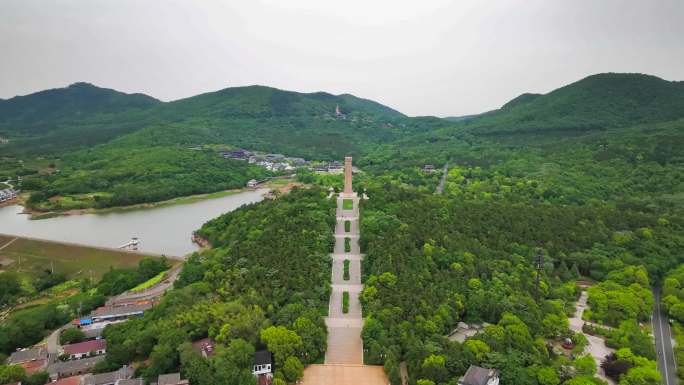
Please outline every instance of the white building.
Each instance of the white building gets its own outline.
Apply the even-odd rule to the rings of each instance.
[[[252,374],[259,379],[265,377],[270,380],[272,378],[273,366],[272,353],[266,350],[255,351],[254,358],[254,362],[252,370]]]

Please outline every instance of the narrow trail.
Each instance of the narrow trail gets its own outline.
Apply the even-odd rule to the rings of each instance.
[[[443,170],[443,174],[442,176],[435,192],[438,195],[443,193],[448,172],[448,162],[444,164]]]
[[[0,250],[2,250],[4,249],[13,243],[19,238],[15,237],[6,243],[4,245],[0,246]]]

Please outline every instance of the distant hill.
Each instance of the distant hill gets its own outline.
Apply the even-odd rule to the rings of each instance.
[[[528,93],[524,93],[511,100],[502,106],[501,109],[509,109],[521,105],[526,104],[535,100],[543,94]]]
[[[457,122],[470,120],[480,116],[482,114],[473,114],[469,115],[457,116],[452,116],[444,117],[445,120],[453,122]]]
[[[309,93],[291,92],[263,86],[248,86],[228,88],[162,104],[149,111],[147,120],[154,123],[135,133],[122,138],[117,143],[132,145],[160,144],[169,145],[181,144],[186,145],[215,143],[230,144],[245,148],[313,158],[339,158],[348,153],[359,153],[364,146],[394,140],[413,127],[404,115],[379,103],[347,94],[337,96],[325,92]],[[337,115],[335,109],[339,106],[341,114]]]
[[[64,88],[51,89],[23,96],[19,96],[6,100],[0,100],[0,135],[11,138],[11,143],[7,150],[20,149],[35,152],[49,152],[100,143],[129,132],[136,128],[124,123],[122,115],[139,113],[148,110],[162,102],[142,94],[128,94],[109,89],[102,88],[86,83],[76,83]]]
[[[470,131],[478,133],[498,133],[560,131],[575,132],[633,125],[644,123],[669,121],[684,117],[684,82],[670,82],[651,75],[606,73],[590,76],[544,95],[524,94],[510,101],[499,110],[470,121]]]
[[[358,152],[365,143],[378,143],[394,139],[413,125],[401,125],[407,118],[399,112],[376,102],[347,94],[337,96],[325,92],[307,93],[291,92],[263,86],[253,86],[228,88],[166,103],[141,94],[126,94],[83,83],[78,83],[65,88],[45,91],[0,102],[0,134],[11,138],[11,144],[4,149],[34,153],[57,153],[79,147],[103,143],[124,135],[120,142],[139,145],[160,144],[173,145],[220,143],[310,157],[340,157],[347,153]],[[124,134],[139,132],[129,138]],[[342,114],[335,114],[338,106]]]

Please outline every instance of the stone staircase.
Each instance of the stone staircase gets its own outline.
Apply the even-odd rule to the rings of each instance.
[[[363,316],[358,296],[363,289],[361,282],[361,263],[362,257],[359,246],[359,198],[355,196],[338,196],[337,201],[337,222],[335,232],[335,245],[332,256],[333,261],[332,270],[332,291],[329,304],[329,310],[326,322],[328,329],[328,337],[325,364],[344,364],[359,365],[363,364],[363,347],[361,335],[363,324]],[[344,291],[349,293],[349,312],[343,313],[342,307]],[[349,280],[344,280],[344,260],[349,260]],[[353,209],[345,210],[342,203],[346,198],[353,201]],[[345,239],[349,239],[350,251],[345,252]],[[350,231],[345,231],[345,221],[350,221]]]

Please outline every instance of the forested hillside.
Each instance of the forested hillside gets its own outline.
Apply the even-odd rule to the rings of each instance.
[[[559,204],[542,197],[492,201],[480,195],[468,199],[427,193],[398,182],[374,183],[368,180],[364,185],[371,199],[362,204],[362,249],[366,254],[363,268],[366,286],[361,296],[367,318],[363,334],[367,363],[384,363],[393,383],[399,383],[398,365],[406,360],[413,381],[424,379],[439,384],[450,384],[472,364],[498,368],[502,374],[502,384],[556,384],[573,378],[569,366],[580,370],[581,364],[556,355],[547,346],[551,341],[565,337],[579,338],[569,331],[567,318],[574,313],[578,290],[574,281],[583,276],[596,280],[613,279],[626,286],[605,285],[615,291],[604,308],[592,301],[593,316],[615,326],[622,320],[643,321],[652,301],[642,305],[642,290],[649,299],[651,292],[640,287],[639,296],[632,294],[631,278],[617,278],[616,272],[624,270],[622,277],[633,277],[635,268],[641,272],[641,282],[648,288],[648,278],[644,266],[655,279],[683,261],[681,251],[684,246],[681,220],[673,223],[653,214],[591,205]],[[446,338],[459,321],[494,324],[477,337],[461,343]],[[653,359],[653,350],[628,338],[616,338],[615,348],[624,348]],[[539,247],[545,255],[540,286],[536,286],[534,260]],[[593,299],[603,286],[596,286],[591,293]],[[643,332],[624,329],[629,336]],[[625,311],[636,307],[635,314]]]
[[[179,370],[194,384],[253,384],[255,380],[250,371],[254,350],[267,348],[275,355],[276,377],[292,382],[302,377],[300,371],[290,369],[322,360],[326,347],[326,330],[322,317],[326,313],[330,287],[330,258],[328,254],[332,244],[332,227],[334,223],[334,203],[327,199],[325,189],[314,188],[306,190],[293,190],[289,195],[244,207],[208,222],[198,232],[212,242],[214,248],[194,255],[186,262],[174,290],[164,297],[162,302],[142,318],[107,327],[105,333],[108,343],[107,361],[97,366],[100,371],[113,370],[125,364],[150,358],[139,370],[146,379],[155,379],[160,374]],[[189,343],[209,336],[217,342],[215,354],[207,359],[194,351]]]
[[[670,82],[650,75],[609,73],[590,76],[544,95],[524,94],[504,105],[502,109],[486,114],[471,123],[469,131],[480,134],[485,133],[492,135],[507,133],[563,131],[568,132],[577,132],[667,121],[684,117],[684,82]]]
[[[191,193],[208,192],[239,185],[253,176],[260,176],[259,170],[212,159],[209,151],[202,156],[188,153],[199,145],[226,145],[321,160],[341,159],[344,155],[352,154],[365,171],[377,175],[392,173],[403,179],[406,170],[429,164],[441,165],[449,161],[452,166],[445,193],[458,197],[501,200],[514,199],[543,199],[564,204],[604,204],[650,211],[657,210],[677,211],[684,207],[682,192],[684,130],[684,87],[682,82],[669,82],[652,76],[633,74],[600,74],[586,78],[545,95],[524,94],[495,111],[454,122],[435,118],[408,118],[385,106],[349,95],[336,96],[324,93],[303,94],[259,86],[230,88],[168,103],[160,103],[143,111],[115,115],[124,128],[130,122],[136,130],[98,147],[66,154],[59,174],[26,178],[25,189],[40,191],[32,201],[35,207],[48,208],[47,198],[73,194],[106,197],[117,184],[131,191],[128,197],[100,200],[99,206],[151,201]],[[171,182],[188,186],[181,188],[163,187],[159,194],[138,194],[157,182],[165,187]],[[7,174],[26,172],[15,164],[16,159],[6,159]],[[78,204],[52,205],[51,210],[91,205],[77,196]],[[181,169],[170,173],[163,171],[175,163],[174,150],[183,161]],[[97,180],[97,184],[76,182],[85,179]],[[342,115],[334,113],[339,105]]]
[[[109,89],[100,88],[87,83],[76,83],[64,88],[47,90],[24,96],[19,96],[6,100],[0,100],[0,136],[9,139],[10,143],[1,147],[3,153],[58,154],[70,149],[102,143],[140,128],[139,118],[142,112],[160,103],[157,99],[141,94],[127,94]]]

